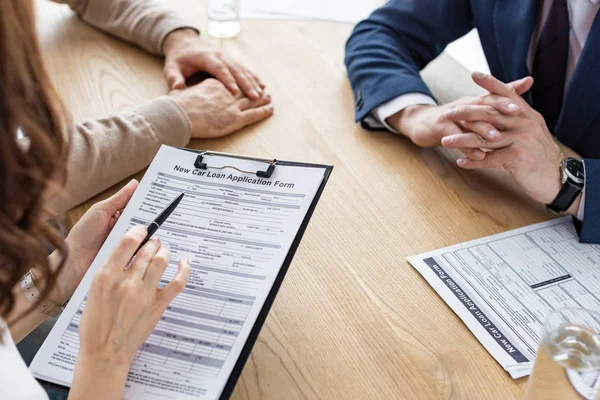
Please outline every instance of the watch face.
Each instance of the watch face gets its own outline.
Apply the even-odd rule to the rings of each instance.
[[[570,178],[579,183],[583,183],[585,179],[584,166],[583,162],[581,160],[572,158],[568,158],[565,163],[565,167],[566,171]]]

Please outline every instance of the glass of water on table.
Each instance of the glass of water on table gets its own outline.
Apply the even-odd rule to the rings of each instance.
[[[218,38],[228,38],[235,37],[240,31],[240,0],[207,0],[208,28],[208,34],[213,37]]]
[[[600,400],[600,393],[597,389],[600,384],[599,378],[600,370],[600,314],[593,311],[576,308],[565,308],[552,311],[545,321],[540,344],[532,373],[529,379],[526,400],[543,400],[550,399],[573,400]]]

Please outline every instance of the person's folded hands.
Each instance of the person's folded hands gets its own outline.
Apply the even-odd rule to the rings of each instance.
[[[448,121],[460,121],[470,132],[447,136],[442,139],[442,146],[450,148],[490,149],[483,159],[462,158],[456,161],[459,166],[466,169],[501,168],[506,169],[523,190],[534,199],[544,204],[551,203],[561,188],[559,165],[565,155],[553,138],[542,116],[535,110],[509,85],[502,82],[491,76],[475,72],[472,77],[478,85],[489,91],[490,95],[485,96],[483,106],[458,106],[446,112],[445,117]],[[508,98],[522,110],[516,115],[508,116],[498,112],[494,105],[501,98]],[[489,125],[496,127],[500,132],[500,136],[492,141],[486,135]]]
[[[446,119],[446,112],[453,109],[463,107],[485,107],[487,102],[491,102],[488,95],[465,97],[451,103],[437,106],[425,105],[416,105],[410,106],[388,118],[386,122],[395,129],[410,139],[417,145],[421,147],[439,146],[444,137],[457,135],[469,132],[469,129],[475,129],[490,141],[496,140],[500,135],[495,127],[484,121],[473,122],[467,127],[462,121]],[[522,109],[510,99],[497,96],[491,104],[497,111],[509,116],[518,114]],[[525,78],[508,84],[518,93],[525,93],[531,88],[531,82]],[[485,158],[485,153],[477,147],[466,147],[461,149],[465,156],[474,159],[481,159]]]
[[[186,79],[198,72],[205,72],[213,76],[224,84],[233,95],[238,95],[241,90],[250,100],[258,100],[263,96],[265,87],[260,78],[247,68],[239,64],[226,55],[217,50],[210,44],[199,37],[197,32],[191,29],[179,29],[170,33],[163,42],[163,52],[165,56],[164,73],[171,90],[180,90],[186,88]]]
[[[229,92],[222,83],[214,79],[208,79],[195,86],[182,90],[172,91],[171,95],[188,117],[191,127],[192,138],[214,138],[224,136],[240,130],[246,126],[260,121],[273,115],[274,110],[271,104],[271,97],[267,94],[257,100],[251,100],[240,93],[236,96]]]

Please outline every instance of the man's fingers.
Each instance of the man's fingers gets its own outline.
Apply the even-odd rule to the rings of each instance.
[[[142,280],[151,262],[161,247],[161,242],[156,236],[147,242],[140,250],[135,256],[134,260],[131,264],[127,269],[128,273],[132,275],[136,279]]]
[[[171,254],[169,249],[165,246],[162,246],[156,253],[151,260],[149,265],[143,277],[144,282],[150,287],[156,289],[165,271],[169,264]]]
[[[243,98],[238,100],[240,108],[240,110],[245,111],[251,109],[256,108],[270,104],[271,100],[271,96],[267,94],[257,100],[251,100],[247,98]]]
[[[481,102],[482,105],[487,105],[492,107],[506,115],[518,115],[522,110],[521,106],[519,106],[516,102],[509,98],[504,97],[492,94],[488,94],[490,95],[483,96]]]
[[[207,72],[212,75],[218,80],[224,84],[232,94],[237,95],[240,93],[240,88],[237,83],[235,78],[229,68],[228,65],[221,60],[216,57],[207,67]]]
[[[188,260],[185,258],[180,261],[178,266],[178,270],[175,276],[172,281],[168,283],[165,287],[159,289],[158,300],[162,308],[166,308],[176,296],[184,290],[186,286],[189,279],[191,273],[191,269]]]
[[[98,203],[106,212],[107,214],[112,215],[125,208],[129,201],[133,195],[139,184],[137,180],[132,180],[112,196],[107,199],[102,201]]]
[[[146,236],[147,234],[147,229],[145,226],[137,225],[128,230],[125,234],[119,241],[109,257],[109,261],[105,265],[121,270],[125,268],[129,263],[135,252]]]
[[[462,148],[458,150],[461,151],[465,156],[466,157],[472,160],[483,160],[486,156],[486,152],[483,151],[479,149],[466,148]]]
[[[164,69],[167,82],[171,90],[180,90],[185,88],[185,79],[177,63],[173,62],[168,62],[170,63],[165,64],[165,69]]]
[[[508,144],[504,143],[500,143],[488,141],[477,133],[463,133],[444,137],[441,141],[442,146],[449,148],[461,149],[465,148],[478,149],[494,149],[506,147]]]
[[[465,132],[473,132],[492,142],[498,141],[502,137],[502,133],[495,127],[489,123],[482,121],[463,121],[462,124]]]
[[[457,165],[464,169],[474,169],[497,168],[503,168],[509,160],[510,156],[509,149],[501,149],[487,153],[485,158],[481,160],[473,160],[466,158],[462,158],[457,160]]]
[[[242,122],[244,126],[259,122],[269,117],[274,114],[274,109],[272,105],[268,105],[257,108],[249,109],[242,112]]]
[[[484,105],[462,105],[448,110],[445,114],[445,119],[452,122],[465,121],[485,121],[498,128],[508,128],[512,126],[514,122],[510,122],[515,118],[502,115],[500,112],[493,107]]]
[[[510,98],[514,100],[520,97],[517,92],[515,88],[508,84],[504,83],[492,76],[479,72],[473,72],[472,77],[473,81],[479,86],[491,93]]]
[[[525,93],[530,90],[533,85],[534,81],[533,78],[528,76],[519,80],[514,81],[508,84],[510,87],[514,88],[517,93],[517,94],[521,95]]]

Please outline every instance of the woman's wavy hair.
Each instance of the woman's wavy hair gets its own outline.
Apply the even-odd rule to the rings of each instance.
[[[45,70],[42,60],[35,27],[35,16],[33,0],[0,0],[0,316],[6,317],[13,309],[19,281],[29,269],[35,268],[35,279],[44,282],[41,298],[45,298],[55,283],[56,276],[66,258],[66,248],[62,237],[49,221],[50,215],[43,206],[52,188],[63,184],[66,178],[65,164],[68,151],[67,119],[66,114]],[[47,259],[47,249],[51,246],[59,251],[59,265],[51,267]],[[17,140],[18,129],[23,132],[25,140]]]

